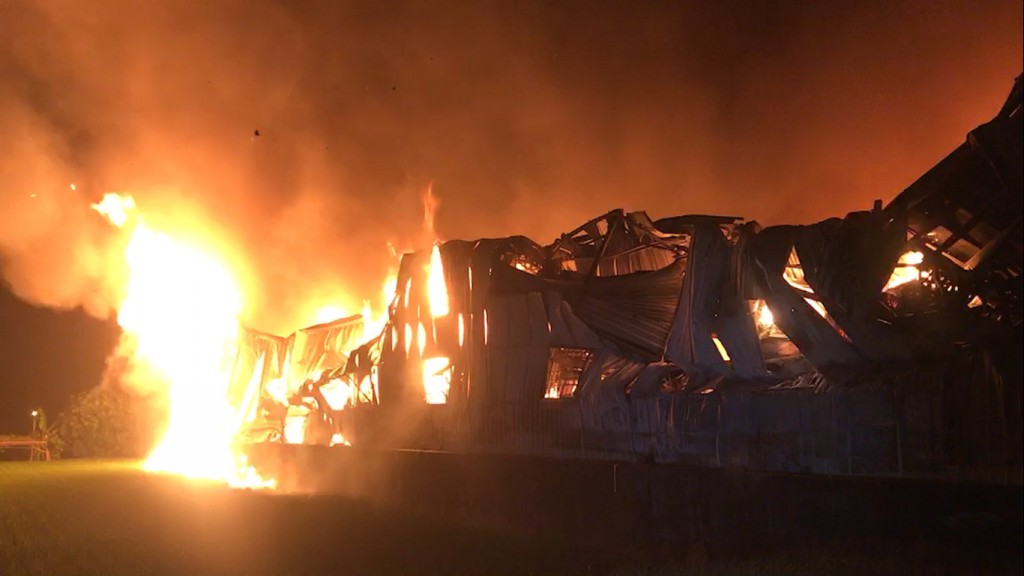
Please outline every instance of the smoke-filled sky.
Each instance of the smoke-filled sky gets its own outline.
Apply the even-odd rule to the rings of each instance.
[[[387,242],[403,249],[421,240],[421,193],[431,181],[441,202],[436,228],[443,238],[528,234],[543,243],[610,208],[645,209],[654,217],[686,213],[728,213],[770,223],[801,223],[869,207],[876,197],[887,201],[962,141],[967,131],[994,115],[1022,66],[1022,4],[1018,1],[812,2],[782,6],[775,2],[319,1],[150,1],[0,0],[0,264],[13,294],[38,306],[79,307],[105,318],[114,304],[102,279],[109,229],[87,206],[108,191],[133,193],[147,218],[188,220],[218,238],[241,266],[251,291],[246,321],[263,328],[286,332],[307,303],[344,292],[349,303],[376,293],[389,265]],[[10,355],[37,326],[5,300],[1,310],[3,376],[27,403],[41,378],[32,368],[61,354],[44,346],[27,358]],[[83,331],[65,353],[70,371],[110,347],[101,328]]]

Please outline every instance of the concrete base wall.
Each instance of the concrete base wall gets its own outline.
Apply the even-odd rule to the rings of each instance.
[[[855,539],[931,537],[946,534],[1021,534],[1023,500],[1021,487],[970,485],[910,480],[778,474],[651,463],[561,460],[519,456],[474,455],[412,451],[370,451],[350,448],[269,444],[253,446],[252,460],[260,469],[277,477],[283,491],[341,494],[484,526],[548,535],[569,543],[630,546],[698,544],[729,549]]]

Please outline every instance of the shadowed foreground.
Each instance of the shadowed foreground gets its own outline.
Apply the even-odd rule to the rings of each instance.
[[[541,566],[554,572],[569,569],[564,553],[549,551],[525,541],[433,522],[429,519],[375,509],[371,505],[331,496],[303,497],[230,490],[220,486],[144,474],[132,463],[92,462],[60,462],[48,464],[0,463],[0,574],[327,574],[494,573],[525,573],[528,566]]]
[[[232,490],[212,485],[144,474],[131,462],[0,463],[0,575],[233,574],[258,575],[297,574],[619,574],[818,574],[905,573],[909,574],[1020,573],[1019,561],[995,558],[981,550],[964,552],[930,544],[899,546],[845,546],[839,550],[780,552],[770,557],[744,560],[695,557],[668,562],[586,551],[549,540],[544,541],[451,524],[420,515],[408,514],[334,496],[283,496]]]

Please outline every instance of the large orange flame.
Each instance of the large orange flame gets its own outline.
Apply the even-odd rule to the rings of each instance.
[[[445,356],[437,356],[423,359],[422,374],[425,401],[429,404],[446,404],[451,382],[451,363],[449,358]],[[432,249],[427,272],[427,278],[428,300],[431,316],[434,320],[448,315],[450,311],[449,298],[439,246],[435,244]],[[418,337],[420,357],[422,357],[426,340],[425,328],[420,322]],[[436,326],[434,332],[436,337]]]
[[[431,315],[435,318],[447,316],[449,312],[449,297],[447,289],[439,246],[434,245],[431,254],[428,275],[428,295]]]
[[[431,251],[427,269],[427,294],[431,320],[431,333],[436,341],[437,331],[436,319],[448,316],[450,311],[450,304],[443,263],[434,226],[434,221],[440,201],[433,195],[432,183],[427,188],[423,197],[424,217],[424,230],[433,245]],[[425,402],[429,404],[446,404],[450,389],[452,373],[451,359],[446,356],[423,357],[426,341],[426,333],[422,321],[418,327],[418,338],[419,352],[422,359],[422,383]],[[460,327],[460,340],[464,337]]]
[[[259,477],[234,444],[236,435],[244,422],[244,411],[230,404],[228,397],[230,364],[239,331],[237,318],[243,307],[242,292],[227,266],[205,248],[149,227],[137,210],[132,197],[109,194],[92,207],[129,235],[125,256],[128,274],[124,287],[124,298],[118,310],[118,323],[132,343],[133,361],[151,381],[146,384],[164,387],[169,403],[168,429],[143,465],[146,470],[221,481],[240,487],[271,487],[275,482]]]

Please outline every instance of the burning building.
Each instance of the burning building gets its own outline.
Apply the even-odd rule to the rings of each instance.
[[[384,329],[358,344],[365,320],[355,317],[307,329],[287,338],[249,333],[240,351],[234,383],[248,400],[247,432],[252,439],[321,444],[343,443],[370,448],[412,448],[464,453],[528,454],[581,459],[644,460],[775,471],[912,477],[1020,485],[1021,455],[1022,90],[1019,76],[1003,109],[961,145],[887,205],[806,226],[762,226],[738,217],[689,215],[652,220],[646,213],[612,210],[543,245],[524,237],[449,241],[403,256]]]

